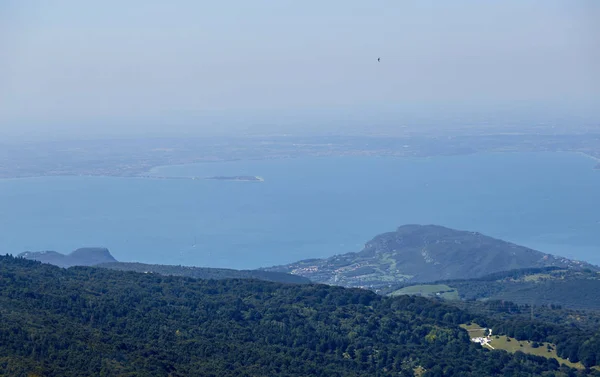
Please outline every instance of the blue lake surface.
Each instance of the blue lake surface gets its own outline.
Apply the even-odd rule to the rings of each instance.
[[[333,157],[243,161],[160,167],[151,172],[158,176],[258,175],[266,182],[250,182],[100,177],[49,177],[0,180],[0,253],[18,254],[23,251],[54,250],[66,253],[81,246],[106,246],[119,261],[239,268],[256,268],[359,250],[374,236],[408,223],[433,224],[480,232],[547,252],[600,264],[600,171],[593,170],[594,161],[582,155],[566,153],[506,153],[431,158]]]

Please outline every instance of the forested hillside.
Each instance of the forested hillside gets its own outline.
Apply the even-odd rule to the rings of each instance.
[[[552,376],[593,375],[592,371],[575,371],[558,365],[556,361],[538,357],[486,350],[470,341],[467,333],[457,325],[473,318],[459,309],[418,297],[385,298],[368,291],[320,285],[294,285],[251,280],[199,280],[85,267],[63,269],[33,261],[0,256],[0,373],[9,376],[79,376],[83,375],[126,376],[413,376],[414,370],[425,371],[424,376]]]
[[[407,284],[390,289],[390,294],[425,291],[429,296],[437,295],[441,297],[468,300],[502,300],[514,302],[521,305],[549,305],[560,306],[575,309],[589,309],[600,310],[600,272],[590,269],[569,269],[554,267],[523,269],[495,273],[480,278],[455,280],[443,280],[434,282],[430,284]]]

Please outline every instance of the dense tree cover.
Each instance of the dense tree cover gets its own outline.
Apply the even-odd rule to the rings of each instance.
[[[551,267],[531,268],[527,268],[515,269],[493,273],[479,278],[470,279],[476,281],[493,281],[511,279],[519,279],[528,276],[536,274],[544,274],[562,272],[568,272],[564,268],[556,266],[549,266]]]
[[[425,376],[554,376],[591,375],[595,372],[576,371],[560,366],[556,361],[539,357],[486,350],[470,342],[468,334],[456,326],[473,318],[460,309],[418,297],[385,298],[368,291],[318,285],[294,285],[251,280],[203,280],[83,267],[64,269],[19,258],[0,257],[0,374],[12,376],[38,375],[43,376],[364,376],[412,376],[416,367],[426,368]]]
[[[596,280],[588,279],[570,279],[566,280],[553,280],[543,281],[536,283],[500,283],[492,282],[480,285],[478,287],[474,284],[465,284],[458,287],[459,293],[468,299],[476,297],[471,293],[474,291],[488,288],[491,290],[497,290],[497,293],[489,296],[489,298],[505,300],[516,302],[522,304],[549,305],[560,305],[566,307],[580,309],[589,309],[600,310],[600,279]]]
[[[490,318],[494,317],[503,321],[508,321],[518,318],[522,320],[534,320],[540,322],[550,323],[568,328],[577,328],[589,332],[593,332],[600,328],[600,311],[596,310],[586,310],[565,308],[560,305],[539,305],[517,304],[511,301],[497,300],[475,301],[470,300],[468,301],[450,301],[446,302],[463,310]]]

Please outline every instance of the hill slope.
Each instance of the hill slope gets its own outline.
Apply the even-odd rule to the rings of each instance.
[[[352,287],[363,287],[377,289],[390,286],[399,282],[428,282],[444,279],[475,278],[496,272],[521,268],[555,266],[568,268],[595,267],[588,264],[557,257],[473,232],[455,230],[435,225],[408,225],[399,227],[397,231],[379,235],[367,243],[362,251],[334,256],[330,258],[306,260],[282,266],[269,267],[265,270],[291,273],[306,277],[316,282]]]
[[[465,300],[479,300],[483,301],[494,300],[510,301],[522,305],[552,305],[575,309],[589,309],[600,310],[600,272],[589,269],[583,269],[577,270],[552,267],[535,269],[522,269],[492,274],[481,278],[442,281],[431,284],[409,285],[394,290],[390,295],[407,294],[418,294],[432,297],[453,298]]]
[[[414,370],[425,370],[424,376],[499,376],[503,375],[566,376],[574,371],[559,367],[556,361],[521,354],[511,355],[503,352],[486,350],[471,342],[467,333],[457,325],[470,317],[458,309],[416,297],[385,298],[368,291],[320,285],[295,285],[243,280],[199,280],[85,267],[65,269],[20,258],[0,257],[0,375],[78,376],[82,375],[131,376],[328,376],[339,377],[362,376],[414,376]],[[581,371],[581,376],[593,373]]]

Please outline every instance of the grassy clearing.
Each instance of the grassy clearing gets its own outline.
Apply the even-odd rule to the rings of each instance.
[[[415,375],[417,377],[421,377],[427,371],[421,366],[419,366],[413,369],[414,376]]]
[[[533,274],[535,275],[531,275],[525,276],[523,280],[526,282],[537,282],[541,280],[546,280],[555,278],[555,277],[549,274]]]
[[[584,366],[580,363],[573,363],[565,359],[560,358],[556,353],[556,346],[549,343],[539,343],[539,347],[535,348],[532,346],[533,342],[525,341],[519,341],[515,339],[504,336],[498,336],[500,337],[493,336],[490,345],[497,349],[504,350],[513,353],[519,351],[525,353],[543,357],[556,359],[559,363],[573,368],[584,369]],[[552,349],[547,349],[549,345]]]
[[[475,323],[473,323],[469,325],[465,324],[459,326],[468,331],[470,338],[483,337],[487,335],[487,333],[484,328],[483,328],[479,325]]]
[[[384,263],[390,264],[389,265],[390,267],[388,268],[392,271],[393,271],[397,270],[397,266],[396,261],[390,253],[386,253],[381,257],[381,261]]]
[[[558,357],[556,350],[556,346],[553,344],[539,342],[539,347],[535,348],[533,346],[533,342],[525,341],[521,341],[502,335],[495,335],[490,338],[492,339],[489,344],[497,350],[503,350],[512,353],[519,351],[525,353],[543,357],[556,359],[559,363],[573,368],[584,369],[584,366],[580,363],[573,363],[565,359]],[[459,326],[468,331],[470,338],[483,337],[487,335],[487,332],[479,325],[475,323],[471,323],[470,325],[464,324]]]
[[[420,295],[426,297],[440,297],[447,300],[459,300],[459,295],[457,290],[447,285],[416,285],[407,287],[406,287],[391,293],[390,296],[405,295]]]

